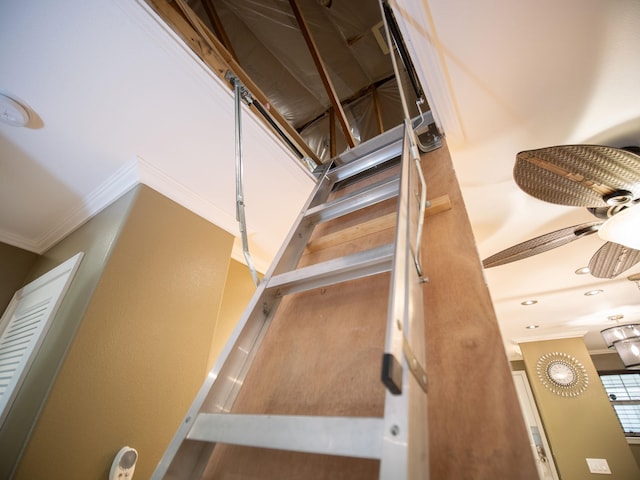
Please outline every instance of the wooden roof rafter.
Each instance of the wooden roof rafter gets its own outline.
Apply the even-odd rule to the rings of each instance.
[[[373,95],[374,91],[376,92],[381,86],[390,80],[395,79],[395,75],[392,74],[363,88],[348,98],[342,101],[341,104],[344,108],[368,95]],[[329,108],[317,116],[307,122],[301,126],[297,128],[297,131],[301,132],[318,120],[324,117],[331,115],[333,111],[332,107]]]
[[[340,124],[348,145],[352,148],[356,146],[356,141],[352,133],[344,111],[337,93],[329,76],[325,65],[320,55],[313,37],[296,0],[289,0],[292,9],[315,65],[326,91],[334,111]]]
[[[234,50],[231,42],[227,34],[223,24],[216,10],[212,0],[202,0],[202,5],[207,16],[215,33],[225,47],[237,62],[238,58]]]

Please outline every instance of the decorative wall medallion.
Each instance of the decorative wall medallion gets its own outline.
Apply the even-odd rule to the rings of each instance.
[[[585,391],[588,385],[588,376],[585,367],[576,359],[572,356],[565,353],[557,352],[553,352],[542,355],[537,362],[537,374],[539,379],[543,385],[555,394],[566,397],[576,397]]]

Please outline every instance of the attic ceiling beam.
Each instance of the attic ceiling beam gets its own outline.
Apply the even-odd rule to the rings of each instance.
[[[322,163],[315,152],[308,145],[291,125],[270,103],[268,99],[222,44],[220,40],[211,32],[184,0],[175,0],[171,3],[166,0],[145,0],[156,12],[211,69],[221,79],[232,88],[225,76],[228,71],[233,72],[251,93],[256,100],[270,116],[270,120],[279,126],[294,147],[318,164]],[[274,129],[269,121],[252,105],[250,108],[262,119],[269,128]]]
[[[329,77],[324,63],[318,51],[317,46],[299,7],[297,0],[289,0],[291,7],[315,64],[322,81],[324,85],[330,101],[336,114],[348,144],[352,148],[356,146],[356,141],[352,134],[343,109],[332,82]]]
[[[213,0],[201,0],[206,14],[213,28],[214,32],[231,55],[235,61],[239,61],[230,40],[213,4]]]
[[[347,106],[352,103],[358,100],[367,95],[370,95],[373,88],[378,88],[385,83],[391,79],[395,79],[395,75],[393,74],[373,83],[370,85],[361,89],[350,97],[346,99],[341,102],[342,105]],[[329,114],[331,107],[330,107],[319,115],[298,128],[299,133],[319,119]]]

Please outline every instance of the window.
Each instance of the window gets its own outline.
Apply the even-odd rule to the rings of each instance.
[[[599,376],[601,380],[613,407],[619,419],[626,436],[640,437],[640,372],[630,372],[619,374],[603,374]]]

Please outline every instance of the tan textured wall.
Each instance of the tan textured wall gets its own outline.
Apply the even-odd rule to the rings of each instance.
[[[629,446],[632,453],[636,462],[637,463],[640,469],[640,444],[630,444]]]
[[[124,444],[136,448],[140,455],[135,474],[136,478],[149,478],[203,380],[233,242],[230,235],[150,189],[142,187],[91,300],[17,472],[17,479],[95,479],[106,478],[114,456]]]
[[[563,480],[582,480],[590,478],[601,478],[601,475],[589,473],[585,458],[606,458],[613,474],[605,477],[612,480],[627,480],[640,478],[640,472],[597,374],[595,367],[581,338],[563,339],[520,344],[527,373],[531,386],[560,475]],[[589,385],[585,392],[576,397],[561,397],[548,390],[537,378],[536,365],[541,355],[553,352],[561,352],[573,356],[585,366],[589,379]]]
[[[256,289],[256,286],[246,265],[232,259],[230,262],[220,309],[215,329],[214,337],[208,364],[208,370],[210,370],[221,352],[238,321],[239,321]]]
[[[15,292],[24,286],[27,274],[38,257],[36,253],[30,252],[23,249],[0,242],[0,314],[5,310]]]

